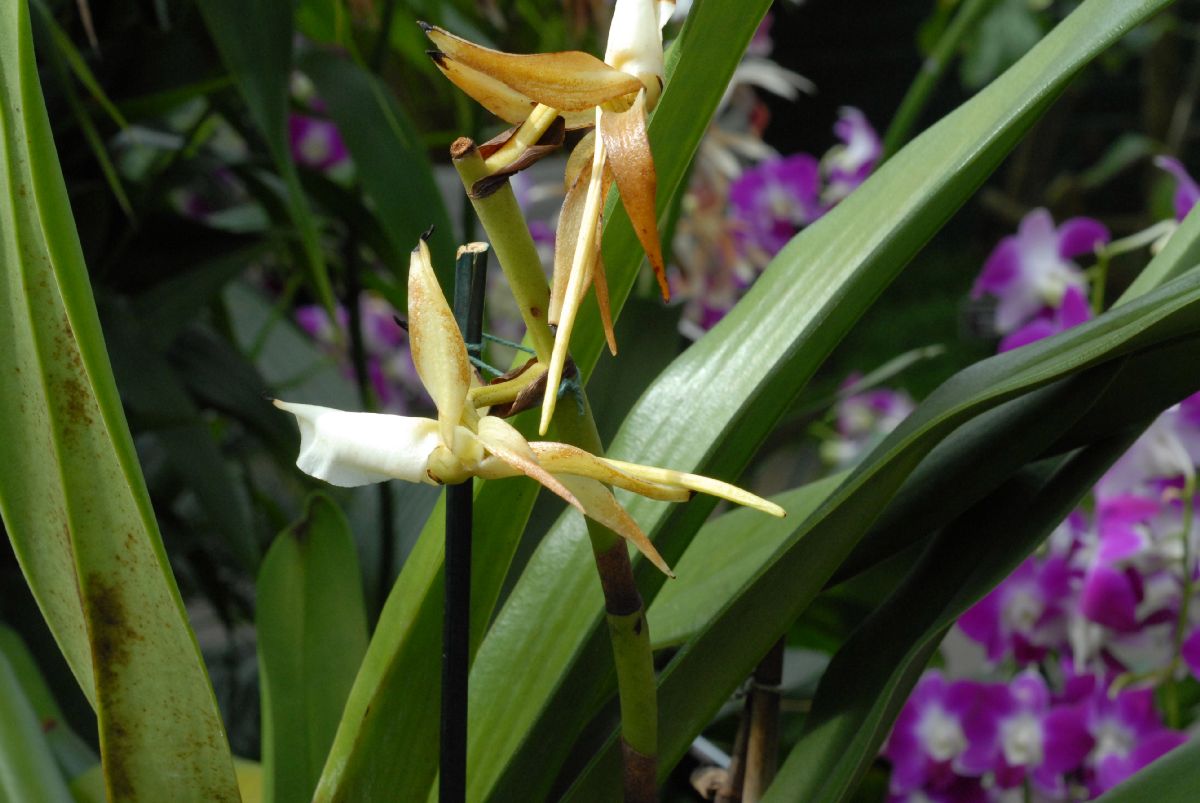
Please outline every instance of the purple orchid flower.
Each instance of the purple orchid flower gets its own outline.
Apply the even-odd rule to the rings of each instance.
[[[1003,238],[990,255],[971,292],[973,300],[990,294],[997,302],[993,326],[998,334],[1009,334],[1039,316],[1046,308],[1055,309],[1063,305],[1068,289],[1074,288],[1086,297],[1086,279],[1073,258],[1092,252],[1098,246],[1110,240],[1108,229],[1099,221],[1082,217],[1069,219],[1056,228],[1049,212],[1040,207],[1027,214],[1020,224],[1017,234]]]
[[[298,114],[290,114],[288,119],[289,143],[293,158],[296,163],[321,171],[332,169],[347,159],[348,153],[340,133],[335,125],[330,121]]]
[[[998,352],[1006,352],[1055,335],[1088,321],[1092,316],[1091,308],[1083,291],[1079,287],[1071,286],[1065,290],[1061,304],[1056,308],[1045,308],[1031,321],[1002,339],[998,347]]]
[[[1177,185],[1173,200],[1176,219],[1182,221],[1200,199],[1200,187],[1177,158],[1167,156],[1159,156],[1154,159],[1154,164],[1170,174],[1175,178]]]
[[[818,219],[825,211],[820,200],[820,168],[816,158],[802,153],[783,158],[769,160],[745,171],[730,185],[729,198],[738,237],[748,247],[761,250],[769,257],[779,252],[799,229]]]
[[[1195,679],[1200,680],[1200,627],[1193,629],[1182,644],[1181,657]]]
[[[966,732],[966,722],[977,702],[977,684],[967,681],[947,682],[939,672],[930,671],[921,678],[898,717],[882,754],[893,763],[889,791],[894,795],[902,795],[931,786],[943,786],[954,779],[956,763],[969,747]]]
[[[843,199],[864,182],[874,169],[882,155],[882,141],[861,110],[851,107],[844,107],[839,110],[839,117],[833,129],[841,142],[826,153],[821,163],[827,177],[828,184],[822,197],[826,204],[831,205]]]
[[[1065,776],[1077,770],[1093,748],[1093,741],[1085,726],[1083,705],[1052,705],[1051,693],[1043,679],[1034,669],[1020,673],[1010,684],[989,684],[982,688],[979,702],[965,726],[970,747],[964,752],[961,762],[964,769],[972,775],[983,776],[990,773],[1000,789],[1016,789],[1029,777],[1038,790],[1049,796],[1062,796],[1066,791]]]
[[[1195,424],[1197,407],[1196,397],[1192,397],[1164,412],[1102,478],[1097,487],[1097,495],[1102,498],[1129,492],[1162,491],[1165,482],[1193,476],[1200,457],[1200,427]]]
[[[874,388],[845,398],[839,401],[835,407],[837,437],[822,444],[821,452],[826,461],[834,465],[843,466],[850,464],[875,445],[907,418],[916,407],[908,393],[886,388]],[[853,373],[842,384],[843,390],[852,386],[861,379],[861,374]]]
[[[1187,734],[1168,729],[1162,723],[1154,707],[1152,688],[1126,689],[1113,694],[1101,684],[1089,700],[1086,715],[1087,727],[1095,745],[1088,759],[1089,774],[1088,787],[1093,796],[1102,794],[1154,760],[1187,741]]]
[[[1021,665],[1042,660],[1050,649],[1062,643],[1065,636],[1065,605],[1071,596],[1071,569],[1063,557],[1052,556],[1044,560],[1030,557],[996,588],[960,617],[957,625],[969,637],[983,646],[989,661],[998,662],[1012,655]]]

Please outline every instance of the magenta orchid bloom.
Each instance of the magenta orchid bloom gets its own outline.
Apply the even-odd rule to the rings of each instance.
[[[971,292],[973,300],[987,295],[996,299],[994,330],[1000,334],[1008,334],[1035,319],[1047,309],[1056,309],[1062,306],[1068,291],[1073,288],[1086,298],[1086,278],[1074,258],[1090,253],[1110,239],[1108,229],[1099,221],[1082,217],[1069,219],[1057,227],[1047,209],[1038,208],[1027,214],[1020,224],[1017,234],[1005,237],[991,253]]]
[[[1174,177],[1177,183],[1177,187],[1173,199],[1176,219],[1182,221],[1200,199],[1200,187],[1177,158],[1167,156],[1155,157],[1154,164]]]
[[[882,141],[861,110],[851,107],[844,107],[839,110],[839,118],[834,127],[835,133],[842,142],[827,152],[822,160],[822,166],[827,177],[827,186],[822,198],[830,205],[844,198],[864,182],[874,169],[882,155]]]
[[[1021,664],[1042,660],[1048,650],[1062,643],[1065,635],[1065,606],[1071,598],[1071,571],[1064,558],[1052,556],[1044,560],[1030,557],[996,588],[960,617],[957,625],[969,637],[984,647],[989,661],[1000,662],[1011,655]]]
[[[760,250],[769,258],[780,251],[799,229],[810,224],[825,212],[820,200],[820,165],[812,155],[801,153],[783,158],[769,160],[745,171],[730,187],[729,198],[738,236],[747,247]]]
[[[1086,322],[1092,318],[1091,308],[1082,289],[1071,285],[1066,289],[1061,304],[1056,308],[1044,307],[1034,319],[1002,339],[998,347],[998,352],[1006,352],[1055,335]]]
[[[288,119],[289,143],[294,162],[319,171],[327,171],[339,165],[348,158],[348,151],[336,126],[330,121],[298,114],[291,114]]]

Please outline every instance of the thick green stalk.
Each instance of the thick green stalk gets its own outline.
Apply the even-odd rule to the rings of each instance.
[[[588,518],[587,527],[605,600],[606,616],[611,637],[621,711],[625,801],[629,803],[654,803],[657,783],[657,696],[651,646],[644,605],[635,583],[627,546],[619,535]],[[472,140],[462,138],[455,142],[450,151],[476,213],[490,241],[521,310],[528,336],[540,361],[548,363],[555,336],[546,320],[550,291],[528,227],[507,181],[482,198],[471,193],[474,183],[488,174]],[[598,455],[604,450],[587,400],[580,389],[582,404],[566,403],[558,406],[553,421],[557,436],[562,440]]]
[[[526,324],[529,338],[539,361],[548,364],[553,349],[554,335],[546,321],[549,304],[549,288],[542,270],[540,260],[525,220],[508,182],[484,197],[476,197],[471,190],[476,181],[490,174],[471,139],[461,138],[451,146],[451,155],[476,214],[489,238],[498,260],[507,278]]]
[[[925,61],[902,101],[884,137],[883,146],[885,159],[896,153],[909,139],[912,129],[919,120],[927,105],[932,92],[940,82],[963,38],[972,31],[983,17],[995,4],[997,0],[964,0],[963,4],[950,22]]]

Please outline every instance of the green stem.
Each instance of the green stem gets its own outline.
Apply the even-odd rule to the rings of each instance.
[[[934,90],[941,81],[963,38],[971,32],[982,18],[995,4],[997,0],[964,0],[958,11],[946,28],[925,61],[902,101],[884,137],[883,148],[884,152],[883,159],[888,159],[906,143],[913,128],[920,119]]]
[[[1190,601],[1194,591],[1192,557],[1190,545],[1192,522],[1194,514],[1195,478],[1192,474],[1186,478],[1183,492],[1182,553],[1183,585],[1180,611],[1175,630],[1172,657],[1167,674],[1164,692],[1169,726],[1176,729],[1181,728],[1181,716],[1176,678],[1176,672],[1180,663],[1183,644],[1188,630]]]
[[[489,239],[518,304],[536,354],[541,362],[548,364],[553,348],[554,336],[545,319],[549,304],[549,289],[537,251],[512,189],[507,182],[485,197],[473,197],[472,188],[476,181],[487,176],[488,172],[473,142],[461,137],[451,146],[451,155],[475,212]]]
[[[651,646],[643,602],[635,582],[627,545],[620,536],[589,518],[586,523],[605,601],[606,614],[612,645],[621,712],[625,803],[652,803],[656,800],[657,772],[657,692]],[[471,187],[488,173],[472,141],[462,138],[455,142],[450,152],[473,206],[497,256],[524,318],[528,337],[540,362],[548,364],[555,337],[546,320],[550,292],[530,231],[507,181],[485,197],[473,197]],[[604,449],[585,394],[581,404],[559,404],[552,422],[559,439],[600,456]]]

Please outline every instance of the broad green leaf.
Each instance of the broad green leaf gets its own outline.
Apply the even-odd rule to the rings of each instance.
[[[610,451],[620,458],[713,474],[724,479],[735,478],[822,360],[902,267],[984,179],[1082,66],[1133,26],[1166,4],[1168,0],[1090,0],[1001,78],[916,139],[840,205],[793,240],[728,317],[671,365],[637,406]],[[533,771],[545,746],[570,742],[593,711],[550,704],[558,684],[588,690],[605,687],[605,661],[585,664],[580,656],[600,652],[601,611],[586,546],[577,523],[565,517],[543,542],[485,640],[473,669],[473,688],[472,753],[487,769],[477,773],[487,779],[523,740],[522,757],[509,766],[507,796],[516,796],[521,777]],[[668,560],[677,557],[712,505],[698,499],[669,513],[661,505],[633,499],[628,506]],[[681,730],[698,731],[697,719],[712,713],[694,705],[692,710],[664,709],[664,719]],[[643,594],[652,593],[663,582],[639,566]],[[750,664],[735,669],[744,676],[766,647],[737,656]],[[571,607],[557,604],[560,599],[573,599]],[[528,611],[551,612],[536,619]]]
[[[355,800],[380,787],[400,799],[422,799],[433,781],[437,756],[436,741],[441,619],[443,524],[439,505],[408,560],[384,610],[350,700],[319,789],[318,800]],[[660,211],[667,210],[745,46],[769,4],[766,0],[710,2],[695,7],[669,56],[667,88],[650,124],[658,175]],[[492,613],[538,490],[532,482],[514,479],[480,484],[476,497],[476,522],[488,521],[488,537],[476,539],[472,559],[472,638],[477,644]],[[627,219],[620,211],[610,219],[606,251],[614,312],[619,310],[635,280],[643,256]],[[520,739],[516,732],[503,753],[471,744],[470,798],[482,798]],[[577,324],[574,356],[585,376],[591,372],[604,341],[598,320]],[[593,574],[584,575],[583,595],[555,598],[554,607],[599,606],[599,594]],[[598,661],[610,661],[608,644],[599,641]],[[472,712],[488,703],[473,691]],[[506,723],[491,738],[505,739],[511,725]],[[404,689],[428,690],[418,701]],[[410,748],[398,754],[392,745],[401,740]],[[537,779],[540,783],[549,773],[544,766]],[[478,735],[478,724],[472,720],[471,731]],[[563,751],[570,745],[553,745]]]
[[[1145,803],[1150,800],[1159,803],[1190,803],[1200,782],[1200,739],[1193,737],[1189,742],[1160,758],[1124,782],[1097,799],[1097,803]]]
[[[312,495],[303,518],[281,533],[265,557],[258,580],[257,626],[262,703],[265,800],[284,803],[311,799],[353,680],[367,646],[367,627],[359,565],[348,523],[339,508],[324,495]]]
[[[706,524],[697,534],[683,556],[674,567],[678,580],[665,585],[646,612],[655,649],[683,643],[713,617],[728,599],[750,579],[794,530],[796,522],[807,517],[845,478],[840,473],[771,498],[788,511],[788,519],[765,517],[755,511],[743,508],[733,510]]]
[[[765,801],[832,801],[848,799],[873,761],[893,721],[948,627],[964,612],[1009,574],[1068,514],[1105,471],[1137,437],[1135,432],[1117,436],[1064,459],[1057,459],[1022,470],[939,534],[903,583],[838,650],[822,678],[799,739],[768,791]]]
[[[167,561],[115,386],[40,91],[25,3],[12,3],[0,11],[0,161],[0,250],[4,279],[0,289],[0,327],[6,334],[0,356],[0,420],[4,421],[0,439],[0,513],[33,594],[82,689],[97,710],[110,794],[114,799],[236,800],[232,763],[211,688]]]
[[[378,218],[397,253],[404,255],[404,263],[393,269],[403,288],[407,271],[407,258],[422,232],[433,226],[434,233],[430,243],[440,284],[448,290],[452,288],[455,250],[455,233],[432,173],[424,144],[416,127],[380,81],[355,63],[330,53],[314,52],[302,61],[301,67],[316,85],[354,160],[358,176],[375,207]]]
[[[1200,273],[1187,274],[1152,293],[1059,336],[996,356],[963,370],[941,386],[895,431],[868,456],[816,513],[804,521],[772,559],[677,656],[660,677],[661,771],[669,769],[758,659],[812,600],[885,504],[931,449],[951,432],[990,408],[1073,374],[1108,376],[1118,369],[1122,360],[1143,351],[1200,335]],[[612,740],[607,748],[574,788],[572,800],[607,799],[617,778],[607,777],[617,757]]]
[[[43,733],[42,725],[32,704],[26,696],[14,670],[4,654],[0,654],[0,800],[27,803],[71,803],[72,799],[65,780],[56,765]]]
[[[273,0],[198,0],[198,5],[224,64],[231,73],[246,104],[251,118],[265,140],[277,170],[287,189],[287,208],[298,234],[308,276],[316,295],[331,312],[335,306],[327,270],[321,251],[316,223],[303,192],[295,165],[290,156],[287,126],[288,96],[292,66],[293,3]]]

